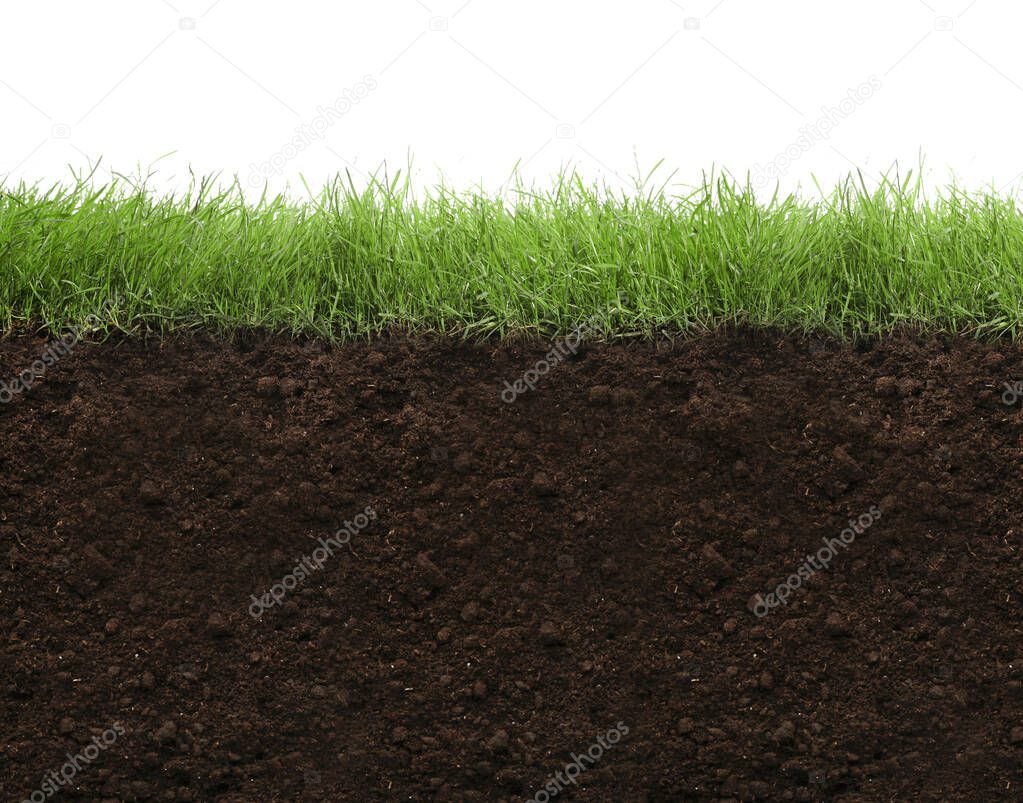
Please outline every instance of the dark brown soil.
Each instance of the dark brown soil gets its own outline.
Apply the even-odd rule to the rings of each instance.
[[[1002,403],[1003,383],[1023,378],[1020,346],[904,336],[856,346],[762,332],[712,335],[682,343],[584,347],[509,405],[499,393],[545,354],[544,345],[380,342],[336,349],[262,338],[231,345],[200,338],[82,345],[0,410],[0,737],[0,790],[4,799],[24,800],[105,731],[110,742],[57,793],[73,800],[545,800],[544,785],[574,760],[583,768],[554,800],[1023,800],[1023,495],[1020,408]],[[751,606],[871,507],[881,515],[778,607],[758,617]],[[377,515],[321,566],[296,577],[296,564],[368,506]],[[45,341],[21,336],[0,342],[0,379],[11,379],[40,356]],[[297,585],[256,620],[249,607],[290,572]]]

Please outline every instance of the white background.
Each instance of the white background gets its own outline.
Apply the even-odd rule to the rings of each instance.
[[[788,148],[794,157],[778,168],[782,189],[813,191],[812,175],[826,186],[857,167],[871,180],[896,163],[902,172],[924,161],[929,184],[942,185],[953,176],[968,187],[1017,191],[1023,164],[1020,132],[1023,119],[1023,4],[1001,0],[870,0],[863,2],[720,0],[515,0],[376,0],[267,2],[256,0],[35,0],[29,3],[4,3],[0,52],[0,180],[39,183],[65,180],[102,157],[98,177],[154,171],[157,186],[176,189],[188,184],[190,171],[238,177],[249,188],[269,173],[271,189],[303,195],[302,175],[314,188],[340,170],[349,169],[358,184],[383,163],[392,171],[413,161],[416,183],[498,188],[516,164],[525,179],[545,182],[562,167],[577,167],[585,176],[618,185],[662,160],[681,184],[697,182],[704,170],[761,171]],[[301,151],[281,149],[326,107],[360,86],[375,86]],[[840,118],[828,137],[800,141],[801,133],[870,79],[880,88]],[[278,153],[276,171],[260,167]]]

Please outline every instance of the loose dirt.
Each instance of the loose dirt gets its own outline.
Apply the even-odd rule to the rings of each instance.
[[[78,761],[61,793],[77,800],[546,800],[545,783],[563,800],[1023,800],[1023,497],[1020,407],[1003,402],[1004,383],[1023,378],[1020,346],[906,335],[854,345],[767,332],[738,332],[670,342],[582,347],[509,404],[500,395],[550,350],[542,344],[381,341],[337,348],[252,335],[232,344],[197,336],[79,346],[0,410],[0,789],[5,799],[26,799],[99,736],[95,760]],[[0,379],[11,379],[37,359],[46,341],[18,336],[0,342]],[[793,587],[785,602],[770,609],[756,604],[785,581]],[[827,538],[834,542],[828,566],[806,571]]]

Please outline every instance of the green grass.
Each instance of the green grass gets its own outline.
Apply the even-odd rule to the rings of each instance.
[[[685,193],[639,185],[634,193],[614,193],[567,174],[542,191],[519,185],[501,196],[438,190],[416,197],[402,177],[358,190],[344,177],[303,203],[276,196],[246,203],[237,184],[219,188],[208,178],[180,197],[163,197],[124,179],[100,186],[90,178],[52,187],[0,185],[0,326],[7,330],[32,325],[54,329],[81,321],[114,297],[120,300],[109,315],[111,328],[258,327],[336,337],[362,336],[393,328],[454,332],[469,336],[564,332],[587,318],[606,335],[644,334],[744,324],[837,332],[882,332],[905,324],[986,335],[1021,334],[1023,323],[1023,214],[1013,198],[952,188],[928,198],[914,176],[868,189],[858,176],[815,198],[791,196],[757,200],[751,187],[727,177],[711,177]]]

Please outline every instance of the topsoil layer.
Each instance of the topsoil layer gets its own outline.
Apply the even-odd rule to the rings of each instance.
[[[200,338],[78,346],[0,408],[0,789],[3,799],[144,800],[548,800],[844,800],[1023,800],[1023,626],[1021,412],[1003,385],[1023,376],[1020,346],[904,336],[858,346],[760,332],[709,335],[685,343],[582,347],[508,404],[500,393],[546,354],[544,345],[381,342],[338,348],[266,339],[227,344]],[[42,355],[46,341],[21,337],[0,342],[0,379],[13,379]],[[352,523],[318,567],[306,560],[348,520]],[[786,604],[759,604],[782,583]]]

